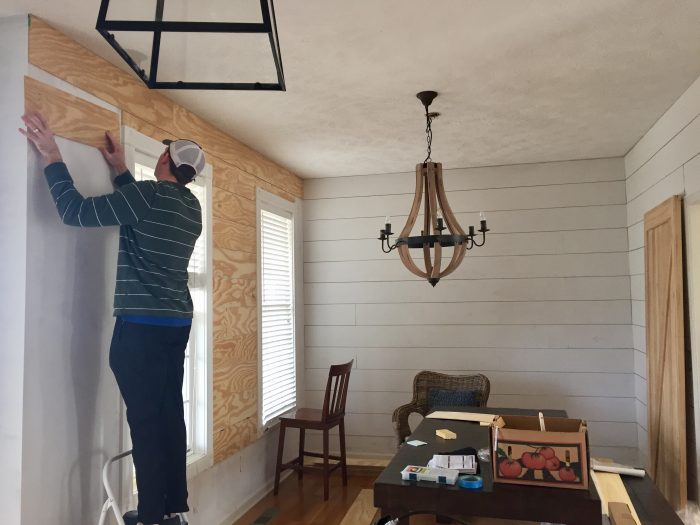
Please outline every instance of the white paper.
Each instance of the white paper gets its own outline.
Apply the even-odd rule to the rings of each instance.
[[[407,442],[408,445],[415,446],[417,446],[415,447],[425,445],[428,443],[418,440],[412,440]]]

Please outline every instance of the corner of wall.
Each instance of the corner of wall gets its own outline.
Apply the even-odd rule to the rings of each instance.
[[[0,315],[4,327],[0,336],[0,401],[0,462],[3,466],[3,472],[0,478],[0,506],[3,510],[3,519],[10,523],[20,523],[21,516],[22,436],[23,413],[25,313],[24,306],[25,297],[27,202],[27,141],[16,131],[24,106],[23,80],[28,66],[27,18],[23,15],[0,19],[0,76],[3,80],[0,86],[0,155],[3,159],[3,171],[7,174],[13,174],[11,180],[5,181],[2,188],[3,205],[0,209],[0,221],[12,227],[4,227],[0,233],[0,246],[3,253],[12,255],[3,259],[3,271],[0,275]]]

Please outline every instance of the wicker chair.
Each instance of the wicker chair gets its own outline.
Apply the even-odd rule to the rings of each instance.
[[[490,383],[488,378],[481,374],[462,376],[450,375],[429,371],[422,371],[417,374],[414,379],[412,402],[398,407],[391,416],[399,446],[404,443],[406,437],[410,435],[411,431],[408,421],[409,415],[415,411],[425,417],[433,409],[430,405],[430,394],[432,390],[473,391],[476,399],[476,406],[486,406],[490,392]]]

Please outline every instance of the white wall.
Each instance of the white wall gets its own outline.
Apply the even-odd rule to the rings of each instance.
[[[24,103],[23,77],[27,69],[27,18],[23,16],[0,19],[0,104],[0,156],[3,160],[3,179],[0,185],[0,222],[3,226],[0,230],[0,251],[4,254],[0,276],[0,318],[3,328],[0,332],[0,463],[2,470],[0,477],[0,508],[7,523],[19,523],[21,506],[22,409],[25,324],[25,271],[26,257],[27,203],[26,167],[27,157],[26,140],[17,132]]]
[[[700,80],[697,80],[653,126],[625,157],[626,184],[628,205],[627,216],[633,321],[634,349],[635,391],[640,454],[645,465],[648,457],[647,408],[644,266],[644,214],[670,196],[678,194],[692,195],[700,190],[700,116]],[[693,349],[694,365],[697,369],[697,349]]]
[[[249,446],[199,475],[188,483],[190,511],[188,515],[190,525],[230,525],[236,521],[272,489],[273,485],[279,432],[276,426]],[[288,461],[295,457],[298,444],[296,432],[293,430],[286,433],[284,461]],[[289,475],[293,471],[285,471],[283,478]]]
[[[397,406],[410,401],[413,375],[424,368],[457,373],[484,372],[492,382],[490,406],[560,408],[589,421],[593,452],[627,461],[636,460],[637,436],[635,405],[624,174],[622,158],[444,171],[448,199],[463,227],[477,223],[480,209],[486,212],[491,231],[485,247],[470,251],[458,270],[434,287],[408,273],[395,252],[384,256],[376,239],[385,215],[392,215],[394,230],[400,231],[412,203],[414,173],[305,180],[305,228],[306,376],[308,402],[320,406],[329,364],[355,359],[349,394],[347,424],[349,451],[360,454],[388,454],[395,448],[390,414]]]
[[[24,404],[22,523],[32,524],[51,521],[68,525],[95,523],[104,499],[100,475],[103,462],[121,449],[120,399],[116,383],[108,367],[108,352],[114,320],[112,316],[112,300],[116,271],[118,228],[81,229],[63,225],[52,200],[43,173],[43,163],[32,148],[29,155],[28,174],[29,205],[27,247],[27,328],[25,348],[25,381]],[[97,195],[113,191],[109,169],[101,155],[95,148],[59,139],[59,146],[79,190],[85,195]]]

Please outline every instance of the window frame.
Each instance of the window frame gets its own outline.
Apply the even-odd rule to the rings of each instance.
[[[193,452],[187,456],[187,479],[193,478],[213,465],[213,380],[213,242],[212,213],[213,194],[212,187],[213,172],[211,164],[207,163],[204,169],[193,184],[204,186],[205,198],[207,202],[203,204],[203,220],[206,231],[205,257],[206,275],[204,279],[207,299],[204,307],[206,311],[206,319],[202,321],[198,327],[200,335],[199,341],[195,341],[195,353],[190,380],[196,382],[194,399],[190,399],[190,409],[195,411],[193,418],[195,421],[192,439]],[[135,174],[135,164],[158,158],[166,148],[164,144],[124,125],[122,129],[127,168]],[[124,408],[122,402],[122,427],[124,434],[123,443],[130,443]]]
[[[303,227],[302,204],[300,198],[292,202],[262,189],[259,186],[256,190],[256,246],[257,252],[256,269],[258,297],[257,304],[257,329],[258,364],[257,371],[258,385],[257,418],[258,438],[279,424],[279,417],[274,417],[263,425],[262,416],[263,385],[262,378],[262,258],[262,245],[261,211],[265,210],[283,216],[291,216],[293,237],[292,245],[293,255],[293,294],[296,389],[296,400],[295,407],[301,406],[305,398],[304,383],[304,317],[302,296],[303,284]]]

